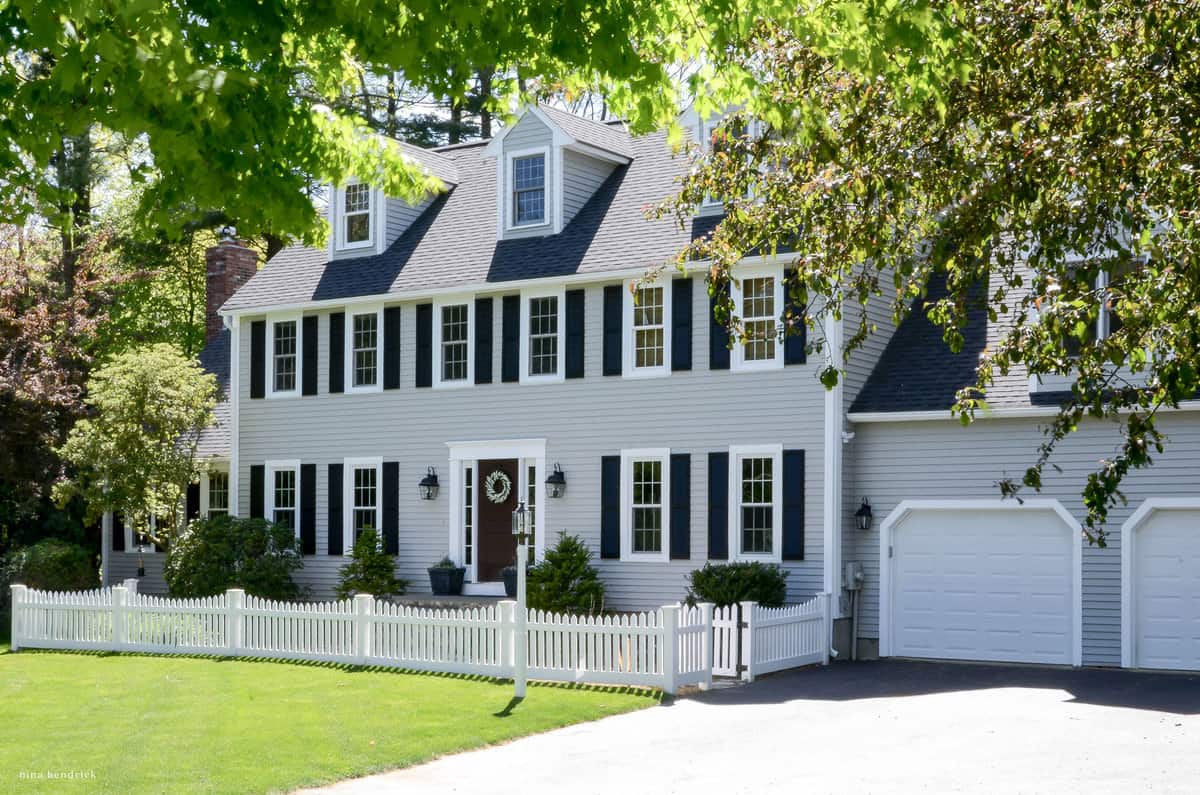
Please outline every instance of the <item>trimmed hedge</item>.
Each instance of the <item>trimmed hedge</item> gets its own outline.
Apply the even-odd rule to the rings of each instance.
[[[692,605],[701,602],[711,602],[720,607],[743,601],[754,601],[766,607],[778,607],[786,601],[786,579],[789,574],[777,565],[758,562],[732,562],[719,564],[708,563],[702,568],[689,573],[687,602]]]
[[[241,588],[250,594],[268,599],[289,600],[299,598],[303,593],[292,578],[292,573],[303,566],[299,542],[290,528],[258,518],[237,518],[222,515],[191,522],[185,531],[171,542],[164,568],[164,578],[172,596],[190,598],[219,594],[230,588]]]
[[[14,550],[0,564],[0,582],[5,592],[0,598],[0,605],[7,604],[9,597],[9,585],[15,583],[23,584],[34,589],[54,591],[68,591],[91,590],[99,587],[99,574],[95,555],[84,547],[58,539],[46,539],[30,546]]]

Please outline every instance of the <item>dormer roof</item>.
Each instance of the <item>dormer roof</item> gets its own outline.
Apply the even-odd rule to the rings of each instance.
[[[460,184],[459,172],[454,160],[435,151],[421,148],[407,143],[390,139],[383,139],[400,151],[403,157],[408,161],[418,164],[429,174],[440,180],[446,189]]]
[[[572,149],[621,164],[626,164],[632,160],[634,151],[630,138],[622,123],[606,123],[589,120],[544,104],[528,106],[519,116],[532,113],[552,131],[555,145]],[[518,126],[514,124],[507,127],[491,140],[484,151],[484,157],[497,158],[502,153],[504,138]]]

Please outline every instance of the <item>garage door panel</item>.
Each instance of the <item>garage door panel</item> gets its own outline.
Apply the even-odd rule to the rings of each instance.
[[[1133,599],[1134,664],[1140,667],[1185,670],[1200,670],[1200,509],[1156,511],[1133,531],[1137,534],[1133,547],[1132,579]]]
[[[892,653],[898,656],[1070,664],[1073,659],[1074,533],[1053,510],[922,510],[915,507],[892,531]]]

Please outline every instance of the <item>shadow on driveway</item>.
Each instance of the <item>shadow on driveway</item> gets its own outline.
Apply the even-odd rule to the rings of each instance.
[[[694,695],[696,701],[713,704],[766,704],[796,701],[845,701],[927,695],[967,691],[1013,688],[1062,690],[1072,695],[1071,702],[1186,715],[1200,715],[1200,674],[1149,673],[1099,668],[1071,669],[1027,666],[882,660],[797,669],[760,678],[751,686],[728,687]]]

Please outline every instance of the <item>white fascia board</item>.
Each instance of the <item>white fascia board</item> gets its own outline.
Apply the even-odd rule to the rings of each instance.
[[[885,412],[852,412],[845,415],[850,422],[863,424],[923,421],[958,421],[958,417],[947,410]],[[1045,418],[1057,416],[1058,411],[1054,406],[1034,406],[1024,407],[1018,406],[978,411],[974,420],[1017,418]],[[1159,411],[1200,411],[1200,400],[1180,401],[1178,409],[1164,407]],[[1122,414],[1130,413],[1125,408],[1117,413]]]
[[[526,105],[517,115],[512,125],[507,126],[497,135],[490,140],[483,152],[483,158],[498,158],[503,151],[503,141],[512,130],[516,128],[527,114],[531,114],[549,128],[552,134],[552,139],[555,146],[568,146],[577,144],[576,140],[565,132],[534,104]]]

